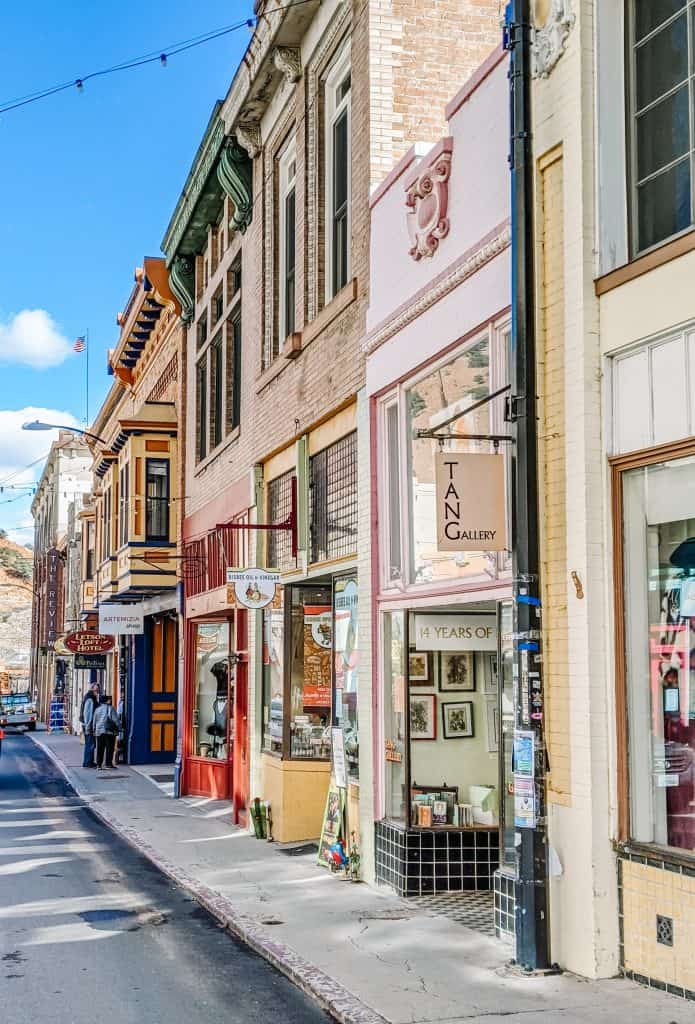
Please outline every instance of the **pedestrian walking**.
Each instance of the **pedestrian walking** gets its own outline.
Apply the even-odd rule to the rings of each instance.
[[[94,713],[93,722],[96,741],[97,772],[114,768],[113,759],[116,738],[120,729],[120,719],[112,703],[111,695],[104,695]]]
[[[93,723],[93,717],[98,703],[99,683],[92,682],[83,698],[81,705],[79,719],[83,727],[84,739],[83,768],[95,768],[95,739]]]

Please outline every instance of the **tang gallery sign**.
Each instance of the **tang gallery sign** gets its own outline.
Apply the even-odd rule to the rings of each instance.
[[[435,454],[437,531],[437,547],[439,551],[482,551],[486,552],[501,551],[508,549],[505,486],[505,466],[504,455],[496,454],[442,452]]]

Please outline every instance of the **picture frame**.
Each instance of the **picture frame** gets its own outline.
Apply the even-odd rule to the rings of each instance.
[[[410,741],[436,740],[436,716],[435,712],[436,698],[435,694],[411,694],[409,700],[410,726]]]
[[[442,703],[442,713],[443,739],[457,739],[472,738],[474,734],[473,701],[458,701]]]
[[[420,652],[410,650],[408,658],[408,678],[411,686],[431,686],[433,682],[432,677],[431,652]]]
[[[498,705],[496,700],[488,700],[486,704],[486,716],[487,750],[492,753],[499,751],[500,718]]]
[[[489,696],[496,695],[498,691],[498,663],[497,652],[490,653],[486,652],[482,654],[483,674],[483,693]]]
[[[447,693],[452,692],[472,692],[476,689],[475,666],[475,651],[445,651],[439,653],[439,691]]]

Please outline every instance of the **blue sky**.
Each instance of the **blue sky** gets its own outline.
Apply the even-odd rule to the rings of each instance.
[[[132,287],[134,269],[146,255],[161,255],[159,246],[215,100],[223,97],[250,36],[245,28],[170,59],[164,69],[159,63],[88,82],[81,94],[75,88],[0,116],[0,418],[0,525],[18,540],[30,540],[30,493],[9,489],[9,484],[31,484],[42,466],[21,470],[49,449],[52,435],[21,433],[24,419],[57,417],[54,422],[82,423],[85,417],[85,356],[72,353],[74,339],[90,332],[90,419],[95,414],[112,380],[106,373],[106,351],[117,341],[116,313],[123,308]],[[252,15],[253,0],[149,0],[148,4],[96,3],[92,0],[35,0],[31,3],[6,4],[0,19],[4,58],[0,64],[0,105],[16,98],[230,24]]]

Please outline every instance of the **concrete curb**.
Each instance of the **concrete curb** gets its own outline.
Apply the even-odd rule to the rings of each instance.
[[[192,877],[185,871],[162,856],[140,837],[136,830],[121,823],[104,808],[85,799],[85,806],[102,822],[194,898],[232,933],[271,964],[304,992],[315,1000],[340,1024],[390,1024],[387,1020],[360,1000],[329,975],[284,944],[273,940],[268,933],[252,919],[236,911],[230,900]],[[68,769],[53,751],[36,736],[30,735],[31,739],[48,757],[78,795],[84,799]]]

